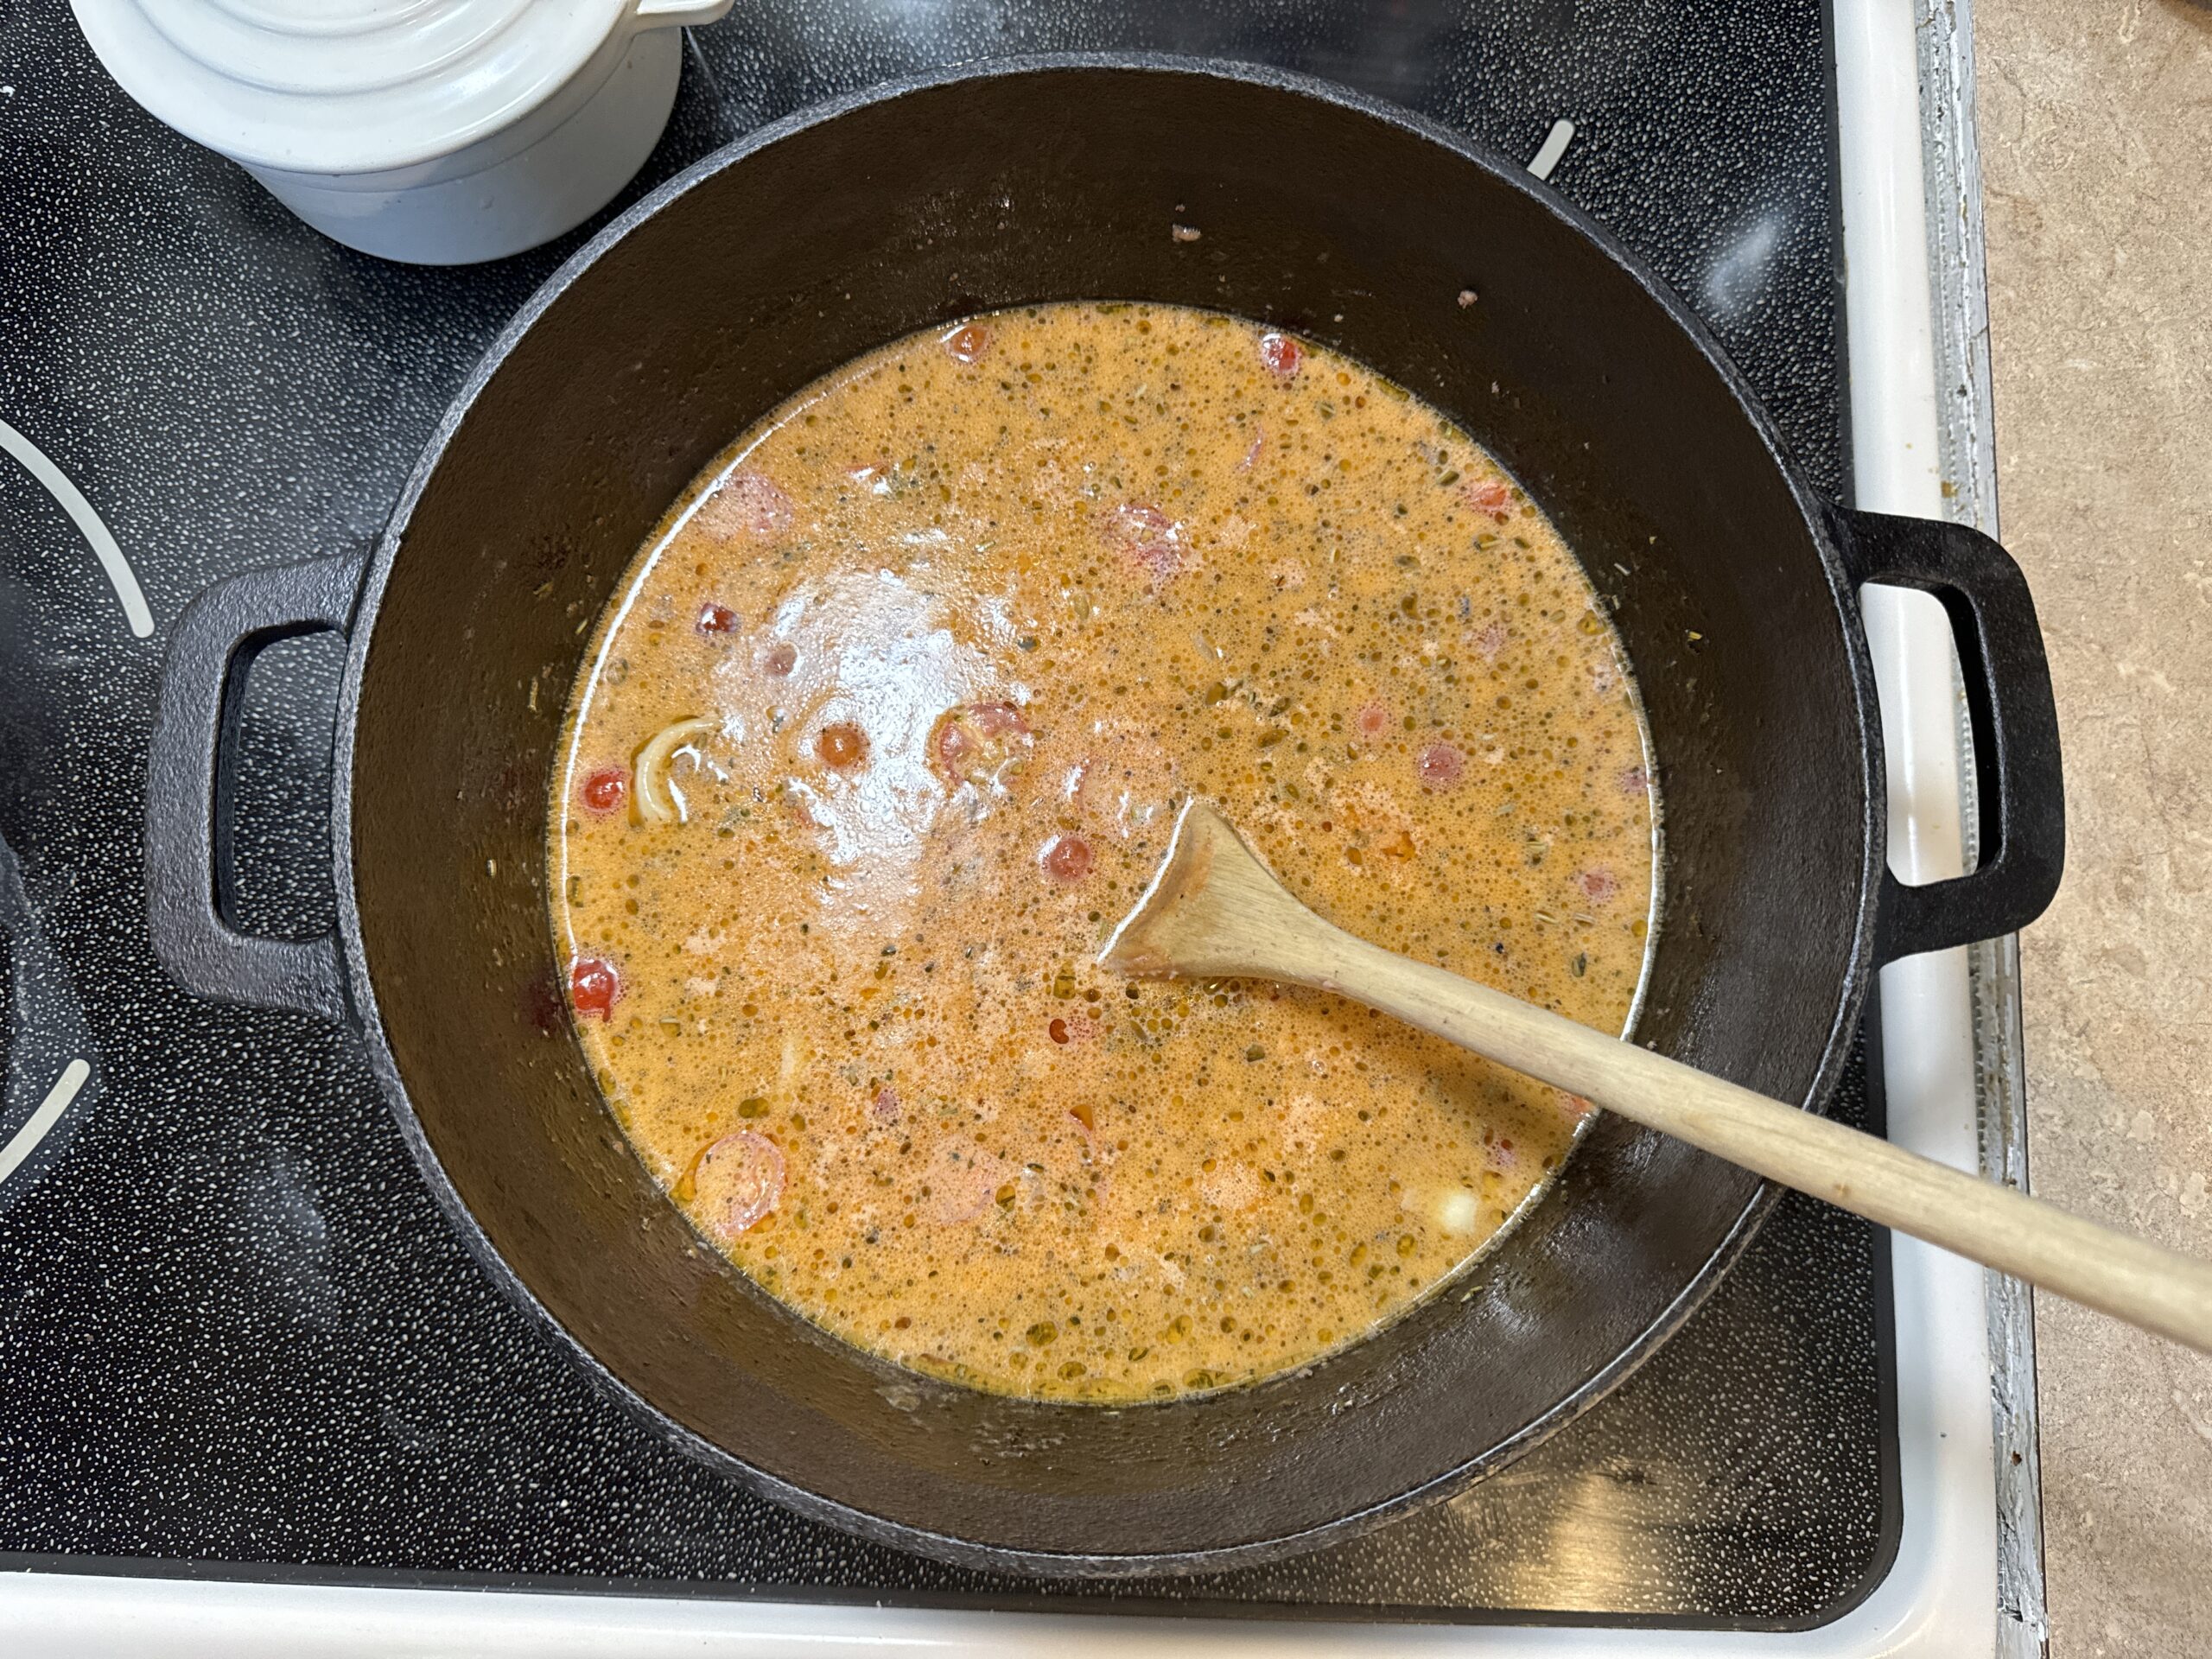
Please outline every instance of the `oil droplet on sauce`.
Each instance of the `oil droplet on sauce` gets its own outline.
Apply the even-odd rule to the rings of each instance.
[[[859,765],[867,753],[867,739],[861,728],[854,724],[841,722],[824,727],[817,738],[816,750],[823,763],[833,770],[845,771]]]

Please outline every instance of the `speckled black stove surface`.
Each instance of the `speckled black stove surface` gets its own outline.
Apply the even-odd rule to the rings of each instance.
[[[163,980],[145,943],[137,842],[153,687],[168,625],[193,594],[232,570],[370,542],[448,396],[504,319],[579,238],[493,267],[435,271],[383,264],[320,240],[241,175],[156,125],[111,86],[58,3],[0,10],[0,416],[84,491],[142,583],[154,632],[139,639],[86,538],[26,466],[0,460],[0,1146],[52,1099],[69,1106],[0,1189],[0,1563],[44,1567],[410,1581],[533,1582],[685,1593],[1370,1616],[1802,1625],[1834,1617],[1882,1575],[1897,1537],[1894,1432],[1876,1236],[1858,1222],[1787,1198],[1717,1295],[1658,1356],[1593,1411],[1472,1493],[1353,1545],[1266,1570],[1139,1590],[996,1582],[855,1542],[787,1516],[667,1449],[573,1374],[476,1273],[421,1186],[369,1075],[331,1032],[296,1017],[198,1005]],[[1402,101],[1527,156],[1562,116],[1579,128],[1553,180],[1644,252],[1716,326],[1819,480],[1845,477],[1829,56],[1817,0],[1688,8],[1669,0],[1073,4],[1051,0],[755,4],[695,36],[677,118],[641,183],[820,95],[931,65],[1028,49],[1132,45],[1293,65]],[[272,648],[247,692],[236,887],[249,925],[299,937],[328,926],[327,790],[339,646],[327,637]],[[1865,1068],[1855,1065],[1841,1111],[1863,1118]]]

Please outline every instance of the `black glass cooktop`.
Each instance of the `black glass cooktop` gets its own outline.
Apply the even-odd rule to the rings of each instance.
[[[118,92],[57,4],[0,11],[0,1566],[411,1582],[527,1583],[673,1593],[1371,1617],[1795,1625],[1834,1618],[1883,1575],[1897,1535],[1894,1433],[1879,1236],[1838,1213],[1787,1197],[1717,1295],[1662,1352],[1592,1412],[1470,1494],[1351,1545],[1268,1569],[1155,1586],[1034,1586],[948,1569],[817,1529],[672,1452],[575,1375],[479,1275],[423,1191],[365,1068],[332,1032],[294,1016],[197,1004],[162,978],[146,942],[138,847],[146,741],[166,632],[188,598],[222,575],[370,542],[444,404],[505,319],[580,238],[486,268],[432,270],[385,264],[321,240],[237,171],[159,127]],[[1847,476],[1831,56],[1818,0],[1694,8],[1668,0],[1256,0],[1243,5],[1165,0],[836,0],[757,5],[693,35],[677,116],[637,189],[732,137],[823,95],[932,65],[1046,48],[1138,47],[1288,65],[1407,103],[1522,158],[1572,121],[1552,181],[1643,251],[1713,324],[1816,479],[1838,490]],[[297,937],[329,926],[327,785],[338,646],[326,636],[273,647],[246,691],[235,882],[250,925]],[[73,482],[128,567],[111,578],[38,456]],[[1863,1062],[1846,1083],[1842,1114],[1869,1115]],[[121,600],[136,579],[144,637]]]

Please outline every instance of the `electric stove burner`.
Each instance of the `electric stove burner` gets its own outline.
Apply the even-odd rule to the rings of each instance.
[[[416,1583],[619,1586],[663,1594],[1368,1618],[1798,1627],[1835,1617],[1886,1573],[1899,1532],[1885,1260],[1871,1228],[1789,1196],[1713,1299],[1659,1354],[1585,1417],[1465,1496],[1330,1552],[1223,1576],[1140,1585],[1024,1584],[943,1567],[816,1529],[668,1449],[551,1351],[477,1273],[424,1192],[363,1063],[341,1037],[297,1016],[198,1004],[162,977],[146,944],[138,844],[145,747],[165,632],[192,594],[230,572],[371,541],[448,398],[505,319],[579,238],[491,267],[438,270],[385,264],[321,240],[233,168],[154,124],[105,79],[61,7],[11,7],[0,20],[0,1565],[43,1569]],[[694,35],[677,118],[632,195],[728,139],[822,96],[937,65],[1027,50],[1132,47],[1285,64],[1405,103],[1517,156],[1643,252],[1710,321],[1816,479],[1840,493],[1846,475],[1828,25],[1816,0],[1730,10],[1639,0],[1384,0],[1229,4],[836,1],[748,8]],[[325,637],[284,642],[259,659],[244,700],[232,887],[249,928],[301,938],[329,926],[328,756],[340,646]],[[1854,1062],[1838,1115],[1878,1116]]]
[[[44,939],[24,890],[16,861],[4,841],[0,841],[0,1213],[38,1180],[46,1166],[60,1154],[94,1095],[89,1039],[83,1016],[60,963]]]

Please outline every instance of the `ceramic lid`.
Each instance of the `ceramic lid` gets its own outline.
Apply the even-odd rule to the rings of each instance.
[[[79,24],[111,74],[147,111],[187,136],[246,164],[324,175],[378,172],[433,160],[504,129],[554,94],[618,31],[707,20],[728,10],[729,0],[73,0]]]

